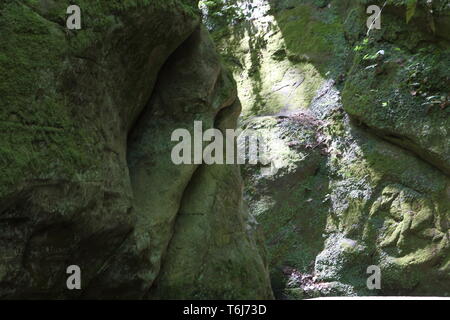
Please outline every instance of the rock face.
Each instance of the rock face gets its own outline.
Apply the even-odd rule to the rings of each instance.
[[[205,128],[234,128],[240,109],[234,82],[222,64],[207,33],[200,24],[196,1],[180,0],[149,1],[139,0],[95,2],[78,0],[82,13],[82,30],[68,31],[65,26],[66,11],[70,1],[39,0],[29,4],[6,0],[0,3],[0,104],[0,168],[0,298],[241,298],[252,299],[271,298],[272,294],[262,250],[257,247],[258,236],[242,204],[242,183],[238,168],[233,166],[173,165],[170,156],[172,131],[178,128],[192,129],[194,120],[202,120]],[[68,265],[79,265],[82,271],[82,290],[68,291],[66,285]]]
[[[233,69],[242,101],[244,120],[240,126],[257,130],[264,136],[278,170],[271,175],[261,175],[256,167],[250,166],[244,168],[245,193],[249,208],[265,232],[273,288],[277,297],[293,299],[332,295],[450,295],[450,185],[448,156],[450,119],[449,89],[450,53],[449,33],[450,9],[445,1],[433,1],[434,14],[430,13],[425,1],[419,1],[414,17],[407,25],[405,18],[405,1],[397,1],[382,10],[382,30],[372,30],[367,37],[365,1],[271,1],[252,1],[260,15],[232,27],[214,30],[214,37],[226,62]],[[367,286],[367,268],[374,265],[381,269],[381,290],[369,290]],[[375,1],[381,8],[385,1]]]
[[[138,218],[138,247],[150,252],[149,260],[154,262],[154,275],[158,274],[160,263],[164,266],[158,276],[157,284],[150,289],[150,296],[158,298],[229,298],[269,298],[271,294],[266,270],[252,236],[247,233],[242,200],[242,184],[238,167],[225,165],[173,165],[171,158],[173,143],[167,139],[176,128],[189,128],[194,137],[193,121],[202,121],[204,129],[217,127],[223,131],[235,128],[241,105],[236,98],[236,87],[230,75],[223,69],[213,45],[206,30],[199,28],[177,50],[165,64],[151,100],[130,137],[128,159]]]
[[[196,0],[146,0],[76,1],[82,10],[82,30],[66,29],[68,0],[1,1],[0,8],[0,298],[99,299],[269,299],[274,297],[291,299],[335,295],[450,295],[450,101],[448,89],[450,85],[450,9],[447,2],[418,0],[413,17],[406,23],[406,0],[395,0],[383,7],[381,30],[366,31],[366,0],[235,0],[246,4],[248,19],[232,17],[233,25],[212,23],[214,42],[202,25]],[[267,143],[275,170],[263,172],[259,166],[185,164],[176,166],[171,160],[171,133],[180,128],[194,134],[194,121],[201,121],[204,129],[235,129],[242,109],[241,127],[259,132]],[[66,268],[72,264],[81,267],[82,290],[68,290]],[[381,290],[370,290],[367,285],[369,265],[381,269]],[[385,1],[373,1],[381,7]]]

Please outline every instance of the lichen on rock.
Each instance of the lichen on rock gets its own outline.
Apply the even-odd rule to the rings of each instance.
[[[225,60],[233,69],[244,108],[242,126],[254,128],[265,136],[273,158],[279,158],[280,168],[275,176],[262,176],[251,166],[244,166],[245,195],[250,211],[256,218],[265,232],[273,288],[277,297],[292,299],[336,295],[449,295],[449,205],[450,201],[447,150],[449,145],[448,62],[448,9],[439,2],[433,3],[432,17],[427,3],[420,2],[413,17],[407,23],[405,17],[406,5],[401,1],[390,2],[383,7],[384,1],[374,2],[383,8],[381,30],[366,32],[366,1],[263,1],[264,17],[216,31],[213,35]],[[370,291],[367,287],[367,268],[372,265],[380,266],[382,276],[382,289]],[[432,20],[437,30],[422,27]]]
[[[235,113],[221,115],[220,110],[238,104],[234,82],[223,67],[207,34],[200,26],[200,17],[196,0],[76,1],[82,9],[82,30],[68,30],[65,25],[67,8],[71,1],[36,0],[23,2],[6,0],[0,3],[0,105],[0,168],[0,298],[15,299],[19,298],[60,299],[65,298],[126,299],[147,298],[157,276],[162,273],[161,262],[170,250],[173,228],[185,223],[177,220],[185,189],[194,188],[194,166],[177,167],[170,162],[170,133],[179,126],[187,126],[201,118],[211,128],[219,115],[231,124],[236,121]],[[212,206],[203,209],[215,219],[202,222],[227,237],[228,229],[221,226],[222,220],[236,219],[233,229],[239,242],[228,244],[229,256],[210,257],[213,269],[230,276],[227,282],[210,281],[214,274],[209,271],[196,280],[209,287],[203,293],[219,298],[271,298],[271,291],[263,259],[254,246],[255,238],[249,233],[245,213],[236,205],[242,196],[238,171],[224,189],[207,190],[217,198],[231,193],[234,207],[215,213]],[[78,265],[82,271],[82,290],[69,291],[66,287],[66,270],[69,265]],[[205,239],[210,248],[223,245],[212,239]],[[203,254],[200,249],[190,258],[197,262]],[[171,291],[171,298],[182,297],[184,291]],[[189,229],[187,237],[194,237],[196,229]]]

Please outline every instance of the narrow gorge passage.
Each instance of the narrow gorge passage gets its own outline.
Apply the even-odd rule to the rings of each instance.
[[[450,297],[450,4],[448,0],[334,0],[120,0],[102,1],[2,0],[0,10],[0,299],[169,300],[298,300],[315,298],[370,296],[412,296]]]

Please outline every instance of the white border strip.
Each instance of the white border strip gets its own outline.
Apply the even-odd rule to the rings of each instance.
[[[450,300],[450,297],[440,297],[408,296],[359,296],[351,297],[353,296],[349,297],[325,297],[309,299],[304,299],[307,300]]]

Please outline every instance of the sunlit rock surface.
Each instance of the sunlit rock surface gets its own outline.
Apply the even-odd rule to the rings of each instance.
[[[361,1],[291,1],[271,0],[261,4],[253,2],[265,14],[229,27],[215,28],[213,35],[225,60],[233,71],[243,105],[242,127],[255,129],[264,136],[274,162],[278,164],[278,170],[272,175],[262,175],[259,169],[249,165],[244,167],[245,196],[251,212],[264,230],[274,292],[278,298],[299,299],[322,296],[349,295],[421,295],[450,296],[450,181],[448,167],[450,108],[448,103],[449,89],[449,9],[443,1],[434,3],[433,32],[424,2],[420,3],[412,20],[406,25],[404,1],[385,7],[382,16],[382,30],[372,30],[367,38],[365,3]],[[373,264],[381,269],[381,290],[367,290],[367,268]],[[381,8],[384,1],[375,1]]]

